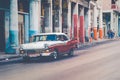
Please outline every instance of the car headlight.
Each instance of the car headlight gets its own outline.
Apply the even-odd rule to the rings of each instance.
[[[46,50],[43,52],[48,53],[50,52],[50,50]]]
[[[24,50],[20,50],[20,54],[24,54],[25,51]]]
[[[20,54],[23,54],[24,52],[23,48],[20,47],[19,52],[20,50]]]
[[[19,48],[20,51],[24,49],[23,48]]]
[[[46,49],[41,52],[43,53],[50,53],[51,51],[51,49]]]

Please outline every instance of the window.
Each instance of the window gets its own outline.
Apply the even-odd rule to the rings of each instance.
[[[56,35],[36,35],[38,36],[34,36],[33,42],[44,41],[56,41]]]
[[[58,39],[56,40],[65,41],[69,39],[64,35],[58,35]]]
[[[115,4],[115,0],[110,1],[113,3],[111,4]]]

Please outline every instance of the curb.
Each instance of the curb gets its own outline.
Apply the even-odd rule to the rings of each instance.
[[[79,49],[87,48],[101,44],[102,44],[113,41],[120,40],[118,39],[113,39],[115,40],[108,39],[101,41],[91,42],[80,44],[78,44],[78,48],[75,50],[81,50]],[[18,58],[22,57],[19,55],[16,55],[12,56],[8,56],[1,58],[0,59],[0,63],[3,62],[4,62],[8,61],[12,59]]]
[[[78,50],[82,49],[83,48],[88,48],[89,47],[98,45],[103,44],[108,42],[109,44],[109,42],[119,40],[117,39],[113,39],[115,40],[109,39],[107,39],[102,41],[90,42],[81,44],[77,44],[79,45]]]
[[[15,55],[17,56],[13,56],[5,57],[0,59],[0,62],[10,60],[8,59],[20,58],[22,56],[19,55]]]

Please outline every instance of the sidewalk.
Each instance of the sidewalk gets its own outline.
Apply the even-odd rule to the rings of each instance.
[[[102,39],[94,40],[91,42],[86,42],[78,45],[78,49],[83,48],[88,46],[92,47],[91,46],[98,44],[102,44],[101,43],[109,41],[118,40],[120,38],[115,38],[117,39]],[[5,61],[12,59],[22,57],[18,54],[10,54],[0,53],[0,62]]]
[[[2,52],[0,54],[0,63],[2,61],[6,61],[10,59],[17,58],[21,57],[20,56],[19,54],[6,54]]]
[[[95,45],[104,43],[110,41],[119,40],[119,38],[112,39],[104,38],[105,39],[92,40],[92,42],[89,42],[81,43],[78,45],[78,49],[90,46],[94,46]]]

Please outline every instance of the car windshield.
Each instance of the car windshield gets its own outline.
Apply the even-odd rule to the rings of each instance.
[[[33,41],[32,42],[45,41],[56,41],[57,39],[56,35],[38,35],[33,37]]]

